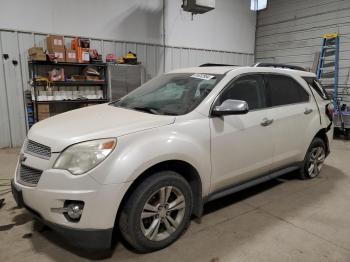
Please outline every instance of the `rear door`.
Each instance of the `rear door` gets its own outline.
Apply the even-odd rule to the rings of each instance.
[[[327,115],[327,108],[329,105],[332,106],[332,101],[330,100],[330,96],[328,95],[326,91],[315,77],[304,77],[304,80],[307,82],[315,100],[316,101],[320,116],[321,122],[321,128],[324,128],[329,131],[327,131],[328,143],[331,143],[333,140],[333,134],[334,130],[332,127],[332,121],[339,121],[340,123],[340,118],[335,117],[334,116],[332,120],[332,113],[328,112],[330,115]]]
[[[269,74],[264,76],[267,86],[267,100],[268,106],[272,109],[271,114],[273,120],[272,129],[274,140],[274,155],[272,168],[277,169],[302,161],[305,155],[306,150],[310,144],[313,137],[317,132],[316,129],[320,127],[320,120],[317,106],[305,81],[301,79],[303,81],[306,88],[302,87],[302,83],[290,76],[278,74]]]
[[[271,168],[274,147],[272,134],[270,125],[263,124],[269,119],[269,111],[266,107],[266,93],[263,76],[258,74],[252,74],[239,77],[224,90],[215,103],[217,106],[227,99],[242,100],[247,102],[250,110],[247,114],[241,115],[230,115],[210,118],[211,142],[212,174],[212,192],[231,185],[238,184],[268,172]]]

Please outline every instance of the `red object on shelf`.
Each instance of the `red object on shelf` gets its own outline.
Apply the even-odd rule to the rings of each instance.
[[[117,59],[116,56],[117,55],[111,54],[107,54],[106,57],[106,62],[111,62],[115,63]]]

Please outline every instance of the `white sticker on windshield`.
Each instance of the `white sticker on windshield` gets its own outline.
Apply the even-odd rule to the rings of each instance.
[[[204,80],[209,80],[215,77],[216,76],[205,74],[201,74],[197,73],[192,75],[191,76],[191,77]]]

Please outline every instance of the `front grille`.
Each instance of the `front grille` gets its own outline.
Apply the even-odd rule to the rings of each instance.
[[[34,186],[38,184],[40,178],[43,171],[28,167],[29,166],[22,165],[20,167],[19,165],[19,170],[18,174],[19,174],[18,178],[18,182],[29,186]]]
[[[40,144],[31,140],[28,140],[25,147],[25,152],[34,156],[41,157],[39,158],[49,159],[51,156],[51,148],[47,146]]]

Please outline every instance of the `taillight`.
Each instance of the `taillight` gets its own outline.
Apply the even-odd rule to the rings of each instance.
[[[333,119],[334,109],[334,105],[331,103],[330,103],[326,105],[326,114],[331,122]]]

